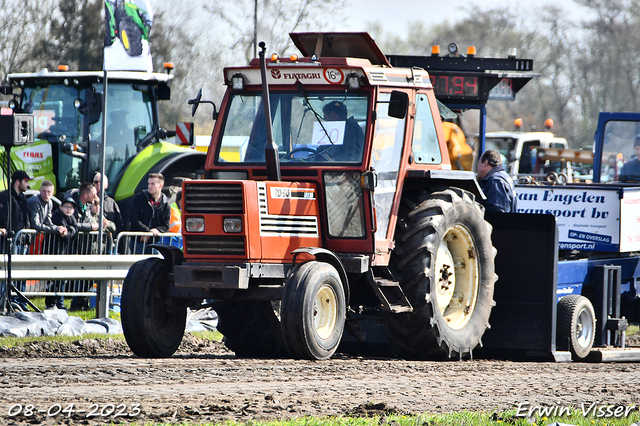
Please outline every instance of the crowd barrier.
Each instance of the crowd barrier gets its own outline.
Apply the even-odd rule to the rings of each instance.
[[[153,243],[173,244],[178,247],[182,247],[182,236],[178,233],[164,233],[154,237],[151,232],[121,232],[115,240],[107,233],[103,234],[102,253],[99,253],[99,234],[96,230],[88,233],[79,233],[72,241],[68,241],[55,234],[43,233],[28,228],[18,232],[12,244],[11,274],[14,285],[27,297],[42,296],[84,296],[95,297],[98,283],[108,281],[110,306],[120,297],[122,283],[130,266],[137,261],[159,253],[148,246]],[[6,280],[8,266],[6,253],[0,261],[0,272]],[[0,235],[2,254],[5,250],[5,235]]]

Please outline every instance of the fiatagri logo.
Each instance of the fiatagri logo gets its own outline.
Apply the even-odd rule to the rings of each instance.
[[[314,71],[306,72],[300,70],[292,71],[286,71],[278,69],[272,69],[270,70],[272,78],[276,80],[294,80],[292,81],[301,80],[310,80],[314,81],[323,80],[331,84],[341,84],[344,80],[344,74],[341,69],[331,68],[326,68],[322,73]]]
[[[16,153],[16,154],[21,161],[25,163],[37,163],[43,161],[48,158],[52,157],[52,152],[51,145],[39,145],[37,146],[29,147],[22,150]]]

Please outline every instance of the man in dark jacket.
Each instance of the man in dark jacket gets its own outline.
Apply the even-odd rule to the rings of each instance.
[[[24,171],[18,170],[11,175],[11,193],[12,197],[11,206],[12,219],[11,228],[15,236],[21,229],[28,229],[31,227],[30,222],[29,211],[24,193],[29,187],[29,181],[33,179]],[[6,234],[8,226],[9,191],[5,190],[0,195],[0,234]],[[23,254],[26,250],[30,239],[26,236],[18,241],[16,239],[15,244],[20,247],[19,254]],[[1,247],[3,253],[6,247]]]
[[[130,231],[139,232],[151,232],[155,238],[161,233],[167,233],[170,223],[170,206],[168,202],[168,198],[161,192],[164,184],[164,176],[160,173],[150,173],[148,176],[148,189],[137,194],[133,197],[129,214]],[[136,240],[135,254],[141,254],[141,246],[147,244],[149,236],[143,236]]]
[[[52,182],[48,180],[43,180],[40,185],[40,189],[39,194],[31,197],[26,201],[29,209],[31,226],[34,229],[42,233],[52,234],[56,233],[64,237],[66,230],[65,226],[60,226],[53,224],[52,220],[53,204],[51,200],[52,196],[53,196],[54,186]]]
[[[492,150],[487,150],[481,155],[477,168],[477,175],[480,186],[488,199],[478,201],[484,205],[487,211],[500,212],[510,212],[515,213],[517,201],[514,184],[512,179],[507,173],[501,163],[501,158],[499,152]]]
[[[52,223],[57,226],[62,227],[67,231],[62,235],[56,235],[56,241],[53,245],[56,254],[64,254],[75,253],[73,247],[74,241],[77,235],[77,225],[74,213],[77,208],[76,202],[71,196],[67,199],[63,199],[60,207],[52,215]],[[47,309],[55,307],[59,309],[65,309],[64,300],[63,296],[47,296],[45,299],[45,305]],[[72,290],[71,288],[66,288],[68,283],[64,281],[52,281],[48,283],[49,290],[55,292],[62,292]],[[78,298],[74,298],[75,303],[78,304]]]

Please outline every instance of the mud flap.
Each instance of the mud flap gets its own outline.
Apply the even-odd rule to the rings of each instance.
[[[558,233],[554,215],[498,213],[487,212],[485,218],[493,226],[492,241],[497,250],[495,269],[498,277],[495,287],[494,299],[496,304],[491,312],[490,323],[491,327],[483,336],[483,348],[474,349],[474,357],[511,358],[525,357],[551,360],[556,359],[556,323],[558,243]]]

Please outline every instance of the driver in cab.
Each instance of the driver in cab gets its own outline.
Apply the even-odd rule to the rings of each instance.
[[[324,151],[333,161],[361,161],[363,152],[364,138],[364,132],[353,116],[348,117],[347,107],[343,102],[333,101],[326,104],[323,108],[324,121],[345,122],[344,133],[341,144],[335,143]]]
[[[624,163],[619,176],[619,181],[621,182],[640,181],[640,134],[635,137],[634,144],[635,157],[628,161]]]

